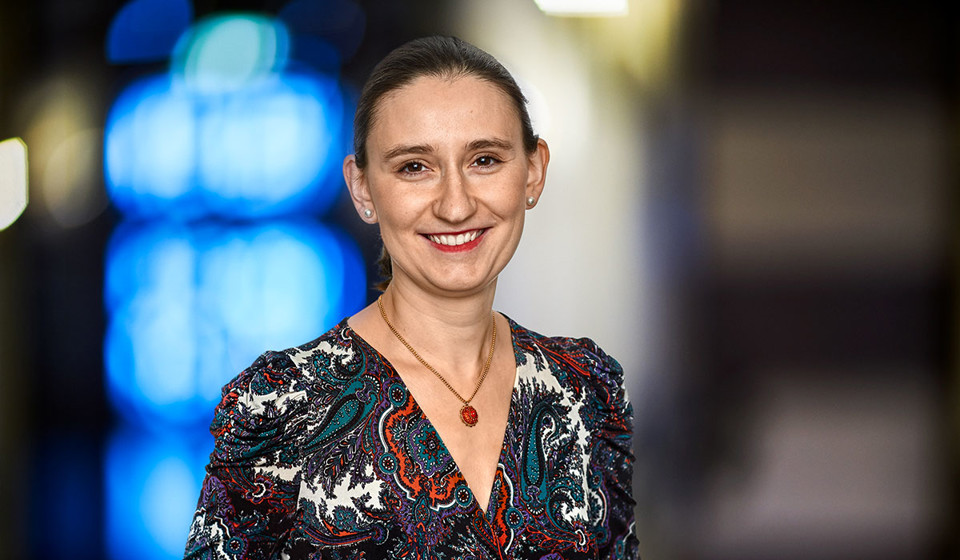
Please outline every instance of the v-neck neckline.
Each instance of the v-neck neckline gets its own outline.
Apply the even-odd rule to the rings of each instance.
[[[350,325],[348,319],[344,319],[343,323],[355,340],[370,350],[385,366],[385,372],[391,378],[384,381],[398,381],[407,393],[417,413],[431,430],[435,432],[442,450],[450,459],[456,470],[456,475],[462,479],[467,489],[470,493],[472,506],[480,510],[489,523],[494,517],[494,510],[496,506],[495,493],[497,489],[497,481],[505,455],[508,451],[510,427],[515,420],[514,404],[516,400],[520,376],[521,366],[517,358],[519,348],[517,342],[517,324],[507,316],[501,313],[507,321],[509,326],[514,366],[514,379],[511,390],[506,422],[494,472],[493,481],[488,491],[487,510],[481,508],[477,499],[476,494],[464,475],[460,465],[456,460],[433,423],[417,401],[397,370],[387,357],[371,344]]]

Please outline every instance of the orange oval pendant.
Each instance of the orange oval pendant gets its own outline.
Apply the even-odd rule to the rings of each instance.
[[[464,424],[469,427],[472,427],[477,424],[478,420],[478,414],[475,408],[468,404],[465,404],[462,408],[460,412],[461,418]]]

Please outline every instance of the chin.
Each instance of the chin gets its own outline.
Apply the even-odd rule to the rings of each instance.
[[[488,283],[446,282],[436,283],[433,285],[442,292],[452,295],[469,295],[480,292],[490,284]]]
[[[496,276],[492,278],[470,278],[463,276],[436,278],[430,282],[436,289],[449,294],[460,294],[467,295],[480,292],[495,284]]]

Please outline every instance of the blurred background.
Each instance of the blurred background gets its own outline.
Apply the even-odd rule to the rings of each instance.
[[[529,216],[524,241],[499,283],[497,308],[531,329],[550,334],[592,337],[622,362],[635,411],[635,489],[642,556],[648,559],[960,559],[958,316],[957,188],[960,177],[960,14],[956,7],[925,1],[598,0],[552,8],[546,0],[131,0],[3,0],[0,4],[0,140],[21,137],[29,152],[29,202],[22,216],[8,203],[0,241],[0,559],[180,558],[212,439],[206,430],[221,386],[263,351],[305,343],[374,298],[377,233],[360,222],[343,191],[339,164],[349,151],[353,105],[365,77],[382,55],[410,38],[431,33],[456,34],[499,57],[526,89],[537,130],[551,145],[552,159],[543,200]]]

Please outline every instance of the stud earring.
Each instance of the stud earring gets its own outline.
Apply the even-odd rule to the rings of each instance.
[[[528,206],[532,206],[535,204],[536,200],[534,197],[531,196],[526,199],[526,201]]]
[[[363,210],[363,215],[368,219],[372,217],[373,213],[373,212],[371,209],[367,208]]]

